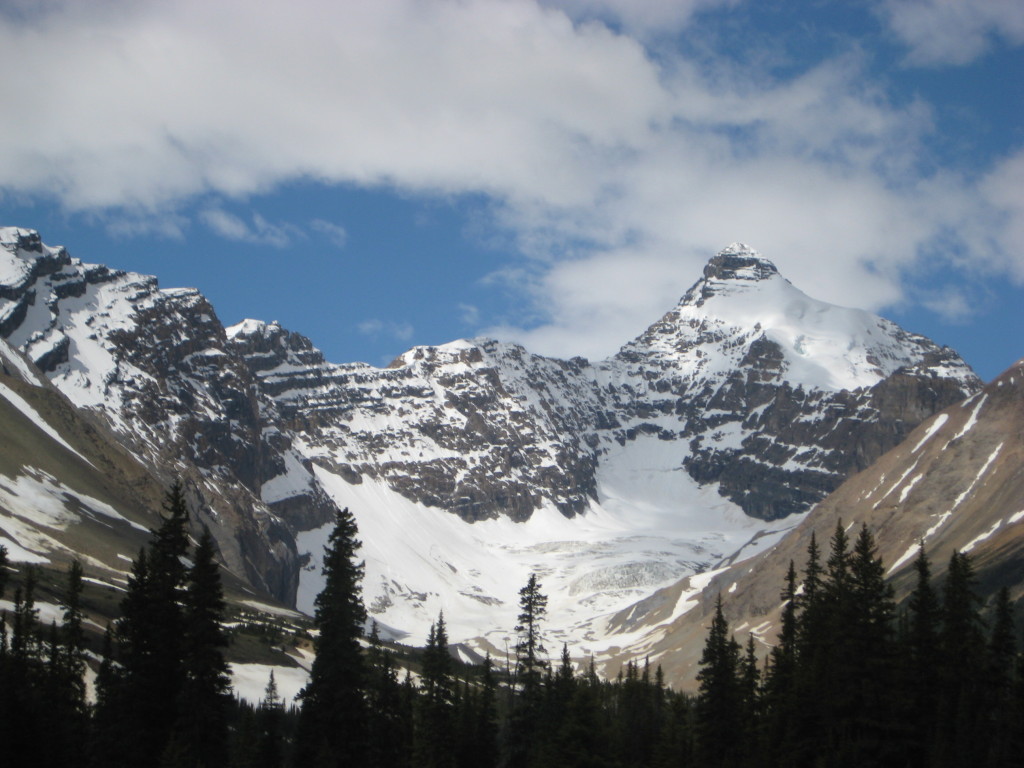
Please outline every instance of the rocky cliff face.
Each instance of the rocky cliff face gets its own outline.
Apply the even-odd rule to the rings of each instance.
[[[451,511],[469,521],[505,515],[515,520],[527,519],[543,502],[551,502],[567,516],[582,511],[594,494],[595,460],[593,426],[598,417],[599,398],[586,374],[589,365],[583,360],[561,361],[531,355],[520,347],[491,341],[463,342],[411,350],[382,370],[361,364],[329,365],[306,339],[272,324],[246,321],[228,330],[234,347],[248,362],[282,426],[301,436],[304,455],[354,483],[365,477],[380,479],[409,499]]]

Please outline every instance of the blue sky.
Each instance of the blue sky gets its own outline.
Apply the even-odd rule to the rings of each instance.
[[[612,353],[671,307],[715,251],[737,240],[754,245],[804,291],[828,301],[871,309],[955,348],[987,379],[1024,355],[1024,16],[1017,0],[423,0],[248,2],[239,0],[4,0],[0,7],[0,208],[2,223],[32,228],[84,260],[158,275],[164,287],[191,285],[208,294],[226,325],[248,316],[277,321],[308,336],[334,361],[383,364],[408,347],[483,334],[518,340],[537,353],[598,358]]]

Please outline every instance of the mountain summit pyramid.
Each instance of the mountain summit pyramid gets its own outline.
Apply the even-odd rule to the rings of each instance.
[[[676,307],[608,360],[596,362],[539,357],[514,344],[479,338],[410,349],[385,368],[327,362],[310,340],[275,323],[247,320],[226,329],[207,300],[195,289],[161,289],[154,278],[83,263],[26,229],[0,229],[0,335],[25,355],[74,406],[106,427],[123,447],[165,482],[181,477],[198,522],[209,524],[231,571],[254,587],[307,610],[318,587],[317,553],[338,509],[348,506],[357,517],[367,563],[364,589],[370,612],[397,636],[420,637],[443,606],[453,641],[484,635],[514,621],[515,589],[539,568],[548,575],[553,620],[579,641],[603,635],[597,616],[641,599],[658,587],[763,548],[844,480],[894,446],[925,418],[975,392],[981,384],[956,353],[867,312],[828,305],[803,294],[751,248],[736,243],[716,255]]]

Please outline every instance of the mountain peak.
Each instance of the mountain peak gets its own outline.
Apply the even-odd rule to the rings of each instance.
[[[748,280],[755,281],[767,279],[778,274],[778,270],[772,262],[766,259],[756,250],[744,243],[736,242],[723,249],[708,262],[704,269],[704,277],[708,280]]]

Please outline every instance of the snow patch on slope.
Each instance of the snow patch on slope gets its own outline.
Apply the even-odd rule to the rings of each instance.
[[[0,394],[41,430],[57,443],[93,467],[91,462],[64,440],[48,422],[23,398],[4,384],[0,382]]]
[[[745,546],[744,556],[756,554],[775,540],[757,535],[771,525],[748,517],[710,486],[700,487],[678,466],[674,444],[646,436],[608,455],[599,474],[599,499],[586,514],[568,519],[548,504],[522,524],[504,518],[468,524],[455,515],[409,501],[378,481],[366,477],[355,486],[315,464],[316,477],[339,507],[348,507],[355,515],[363,544],[360,556],[365,560],[364,601],[383,633],[406,642],[422,643],[432,622],[443,609],[451,642],[478,643],[482,628],[491,647],[501,649],[514,634],[520,589],[535,572],[549,601],[549,638],[589,652],[608,648],[595,631],[605,617],[684,577],[704,574]],[[301,575],[297,608],[310,613],[321,584],[322,551],[333,524],[299,534],[299,551],[310,558]]]
[[[926,433],[914,447],[910,453],[915,453],[948,421],[948,414],[944,413],[940,413],[935,419],[929,427]]]

